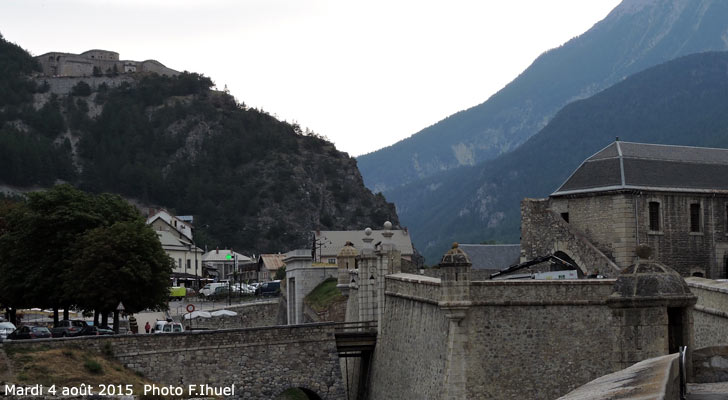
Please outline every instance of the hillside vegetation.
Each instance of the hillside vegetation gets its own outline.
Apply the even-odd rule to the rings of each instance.
[[[226,93],[212,90],[213,82],[203,75],[186,72],[174,77],[136,74],[112,79],[107,83],[92,85],[80,79],[70,92],[54,91],[53,78],[28,78],[37,69],[32,58],[18,47],[0,38],[0,71],[8,69],[16,72],[0,75],[0,86],[15,94],[11,103],[0,105],[0,183],[23,187],[51,185],[63,180],[91,192],[114,192],[142,203],[167,208],[180,215],[195,215],[197,245],[228,247],[247,253],[276,252],[309,246],[310,231],[317,229],[340,230],[379,226],[386,220],[399,222],[393,206],[364,187],[354,159],[336,149],[333,144],[311,132],[304,132],[296,125],[280,121],[264,112],[247,107]]]
[[[545,197],[551,193],[587,158],[618,138],[625,141],[728,148],[728,64],[728,52],[713,52],[686,56],[639,73],[588,99],[577,101],[563,108],[546,127],[517,149],[494,160],[444,173],[425,180],[423,184],[412,184],[387,194],[398,206],[399,215],[413,233],[416,244],[430,263],[435,262],[453,241],[479,243],[488,240],[519,243],[520,201],[527,197]]]

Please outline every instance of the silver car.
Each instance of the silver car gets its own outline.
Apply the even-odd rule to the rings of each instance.
[[[16,329],[15,325],[10,322],[0,322],[0,342],[6,341],[5,340],[9,334],[16,330]]]

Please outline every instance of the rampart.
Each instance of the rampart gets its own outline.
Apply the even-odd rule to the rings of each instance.
[[[712,346],[728,345],[728,337],[725,332],[728,332],[728,281],[717,281],[708,279],[693,277],[685,279],[689,286],[691,291],[699,298],[694,308],[693,314],[695,334],[695,348],[700,348]]]
[[[665,335],[668,323],[665,309],[651,308],[628,310],[611,306],[608,301],[615,283],[614,279],[558,281],[517,280],[503,281],[470,281],[468,301],[452,303],[444,300],[441,279],[408,274],[393,274],[386,277],[386,312],[380,319],[380,331],[372,365],[370,389],[370,399],[401,398],[418,398],[439,399],[448,397],[445,388],[459,381],[463,389],[455,398],[491,399],[556,398],[592,380],[643,359],[665,354],[667,346]],[[638,333],[639,339],[623,337],[627,329]],[[458,353],[453,346],[463,346],[464,351]]]
[[[340,399],[345,397],[345,386],[342,379],[334,335],[334,325],[325,323],[300,326],[281,326],[261,328],[187,332],[173,334],[108,336],[6,342],[2,345],[12,349],[75,346],[111,354],[125,365],[162,385],[176,385],[207,384],[214,387],[225,387],[235,384],[236,390],[234,398],[274,398],[288,388],[299,387],[314,391],[323,399]]]

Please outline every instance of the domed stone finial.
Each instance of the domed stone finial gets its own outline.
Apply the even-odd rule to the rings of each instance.
[[[365,235],[367,236],[371,236],[372,232],[372,229],[368,227],[364,230]]]
[[[355,247],[354,246],[352,242],[348,241],[347,241],[338,254],[337,257],[341,258],[346,257],[355,257],[359,255],[359,253]]]
[[[392,228],[392,223],[389,221],[385,221],[384,224],[384,229],[387,230],[391,230]]]
[[[456,242],[454,242],[451,249],[442,257],[440,264],[441,266],[446,265],[471,265],[469,258],[463,250],[459,248],[459,244]]]

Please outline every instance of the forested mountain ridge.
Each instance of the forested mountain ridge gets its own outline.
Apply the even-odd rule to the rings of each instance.
[[[416,245],[430,264],[453,242],[478,243],[488,240],[509,243],[519,243],[520,201],[524,198],[545,197],[554,192],[579,165],[585,159],[618,138],[634,142],[728,148],[728,68],[728,52],[709,52],[686,56],[643,71],[589,98],[571,103],[558,112],[547,126],[514,151],[472,167],[465,167],[445,172],[425,179],[423,184],[413,184],[388,192],[388,198],[397,204],[399,215],[411,232]]]
[[[183,73],[175,77],[135,74],[94,79],[75,78],[72,90],[57,91],[57,81],[70,78],[29,77],[37,71],[32,57],[0,37],[0,71],[11,69],[14,73],[0,75],[0,89],[16,94],[9,103],[0,95],[0,183],[23,187],[38,185],[47,187],[58,181],[67,181],[87,191],[117,193],[145,204],[163,207],[182,215],[195,215],[197,245],[228,247],[247,253],[278,252],[300,247],[310,247],[310,231],[317,229],[338,230],[380,226],[386,220],[399,223],[394,206],[365,188],[355,160],[315,134],[239,103],[229,94],[212,90],[212,80],[199,74]]]
[[[728,49],[728,2],[720,0],[625,0],[603,20],[594,25],[590,30],[555,49],[545,52],[514,80],[483,103],[455,114],[393,145],[358,158],[359,167],[367,186],[373,190],[386,192],[394,188],[452,168],[474,165],[514,149],[545,126],[555,113],[571,101],[588,97],[637,72],[680,56],[703,51]]]

